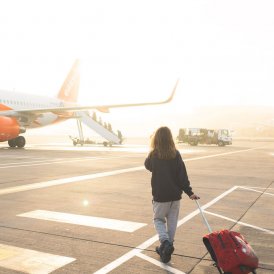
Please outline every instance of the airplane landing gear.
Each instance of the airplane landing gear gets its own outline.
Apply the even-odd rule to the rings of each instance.
[[[13,139],[9,140],[8,139],[8,143],[11,148],[13,148],[17,146],[19,148],[23,148],[25,146],[26,142],[25,138],[23,136],[19,136]]]
[[[8,143],[11,148],[17,147],[16,146],[16,144],[15,139],[12,139],[8,140]]]

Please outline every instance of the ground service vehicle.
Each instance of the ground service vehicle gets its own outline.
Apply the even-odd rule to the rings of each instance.
[[[230,130],[226,129],[219,129],[217,130],[201,128],[182,128],[180,129],[179,130],[179,134],[177,138],[178,143],[188,143],[191,145],[195,146],[199,144],[215,144],[219,146],[231,145],[232,143],[232,136]]]

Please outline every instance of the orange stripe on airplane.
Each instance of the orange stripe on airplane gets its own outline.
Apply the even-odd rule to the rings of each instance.
[[[3,104],[0,104],[0,110],[12,110],[12,108],[10,108],[10,107]]]

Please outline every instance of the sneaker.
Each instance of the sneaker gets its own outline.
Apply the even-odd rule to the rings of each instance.
[[[163,247],[163,244],[161,244],[161,245],[156,247],[155,250],[158,255],[160,255],[162,251]]]
[[[172,255],[175,249],[172,243],[170,243],[171,245],[171,253]]]
[[[165,240],[161,245],[159,249],[158,247],[158,250],[160,254],[161,261],[164,263],[168,263],[171,259],[171,255],[174,251],[174,249],[173,244],[172,244],[167,240]]]
[[[159,256],[160,254],[160,247],[158,245],[155,249],[156,252]]]

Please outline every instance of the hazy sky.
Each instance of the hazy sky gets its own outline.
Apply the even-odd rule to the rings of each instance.
[[[206,105],[274,105],[274,0],[234,0],[228,1],[220,0],[156,1],[145,0],[132,1],[126,0],[105,1],[37,0],[0,1],[0,88],[53,96],[57,93],[70,67],[76,58],[81,59],[81,70],[82,78],[79,101],[84,104],[126,102],[135,102],[164,99],[169,95],[177,78],[181,78],[174,101],[167,106],[151,108],[139,108],[113,111],[108,117],[111,122],[115,121],[116,127],[130,127],[130,121],[136,119],[146,128],[145,132],[151,131],[150,127],[171,123],[170,118],[185,112],[191,112],[194,107]],[[136,124],[134,129],[142,130]]]

